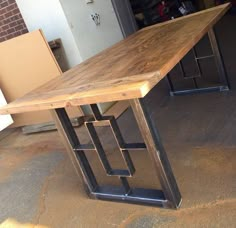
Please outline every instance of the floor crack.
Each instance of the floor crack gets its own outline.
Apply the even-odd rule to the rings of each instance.
[[[65,158],[64,160],[60,162],[57,166],[52,169],[50,173],[51,173],[46,179],[44,182],[40,195],[39,200],[39,208],[34,220],[34,222],[37,226],[40,222],[40,220],[42,216],[46,210],[46,199],[48,192],[49,185],[51,180],[55,177],[55,175],[59,169],[61,169],[65,166],[66,160]]]

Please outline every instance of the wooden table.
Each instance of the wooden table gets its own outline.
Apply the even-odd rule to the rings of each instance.
[[[77,173],[83,177],[85,185],[91,197],[101,199],[161,206],[171,208],[178,208],[181,202],[181,196],[169,162],[158,132],[145,106],[144,98],[155,85],[168,74],[173,67],[190,51],[207,32],[214,43],[213,48],[223,83],[227,84],[223,65],[212,28],[216,22],[220,19],[229,8],[229,3],[220,6],[146,28],[139,31],[108,49],[82,63],[55,79],[0,109],[0,114],[9,114],[41,110],[50,110],[67,149],[69,155]],[[129,100],[145,143],[126,143],[113,116],[102,116],[96,104],[100,102],[120,101],[121,100]],[[136,171],[128,151],[138,149],[148,151],[161,184],[162,190],[151,189],[131,188],[128,181]],[[126,170],[113,169],[108,160],[94,126],[97,122],[105,122],[110,125],[113,132],[127,168]],[[92,118],[85,118],[85,125],[90,135],[92,143],[84,145],[81,144],[69,120],[64,107],[90,105],[93,114]],[[117,176],[121,182],[121,187],[109,186],[100,186],[97,181],[86,156],[86,150],[96,150],[107,176]]]

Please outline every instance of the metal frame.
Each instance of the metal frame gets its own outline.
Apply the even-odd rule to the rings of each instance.
[[[76,133],[64,108],[56,109],[51,111],[58,129],[67,148],[68,153],[77,172],[83,178],[87,192],[92,198],[148,205],[157,206],[167,208],[179,208],[181,201],[181,196],[169,163],[167,156],[156,128],[153,123],[149,114],[145,107],[144,100],[142,99],[129,100],[145,143],[126,143],[122,136],[118,124],[113,116],[102,116],[96,104],[89,105],[94,116],[88,119],[84,118],[84,123],[87,129],[91,139],[92,144],[81,144]],[[158,177],[159,177],[162,189],[131,188],[129,184],[128,178],[132,178],[135,172],[135,168],[129,153],[130,150],[147,150],[152,161]],[[94,126],[95,122],[103,122],[105,121],[111,128],[122,156],[126,165],[127,169],[113,169],[108,161],[101,142]],[[100,186],[97,181],[86,155],[86,150],[92,150],[96,152],[104,169],[107,176],[120,178],[121,186]]]
[[[167,208],[178,208],[181,203],[181,196],[174,176],[159,134],[157,129],[145,105],[144,99],[132,99],[130,103],[142,136],[145,143],[132,143],[127,144],[122,136],[116,120],[113,116],[102,116],[96,104],[90,105],[93,116],[89,118],[84,117],[83,120],[91,139],[91,144],[81,144],[76,133],[64,108],[55,109],[51,111],[57,127],[67,149],[67,151],[78,175],[82,177],[84,181],[84,186],[86,190],[91,198],[148,205],[157,206]],[[192,79],[195,85],[195,89],[176,91],[169,75],[166,77],[171,91],[171,95],[175,95],[210,91],[221,90],[229,90],[229,82],[226,74],[224,65],[213,29],[208,32],[211,45],[213,51],[213,55],[200,57],[197,57],[194,47],[193,52],[198,69],[199,74],[189,77],[186,76],[182,62],[179,63],[180,69],[184,78],[188,79]],[[128,179],[132,177],[136,171],[129,152],[131,150],[147,150],[153,164],[153,166],[160,181],[161,189],[131,188]],[[127,169],[113,169],[110,164],[105,153],[101,142],[95,128],[95,124],[104,122],[110,126]],[[198,88],[196,78],[202,75],[199,60],[207,58],[215,56],[218,71],[223,85],[215,87],[202,88]],[[107,176],[119,178],[121,186],[101,186],[97,181],[86,155],[87,150],[93,150],[98,156]]]
[[[230,88],[230,86],[224,63],[222,56],[215,33],[213,28],[208,31],[208,35],[210,43],[212,50],[212,55],[205,56],[199,57],[197,56],[195,46],[192,50],[194,55],[195,62],[197,66],[198,70],[198,74],[193,76],[186,76],[183,65],[182,61],[179,62],[179,65],[181,73],[184,79],[192,79],[195,87],[194,89],[176,90],[175,90],[173,82],[172,82],[170,74],[166,75],[166,80],[168,84],[170,90],[170,94],[171,96],[178,95],[182,95],[189,94],[206,92],[221,91],[228,91]],[[202,71],[200,66],[199,61],[207,58],[211,58],[214,57],[221,84],[222,85],[216,86],[201,88],[200,89],[197,82],[197,78],[203,77],[202,76]]]

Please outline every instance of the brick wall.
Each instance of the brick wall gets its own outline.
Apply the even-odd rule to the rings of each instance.
[[[28,32],[28,31],[25,24],[21,14],[15,0],[0,0],[0,42],[7,40],[20,35]]]

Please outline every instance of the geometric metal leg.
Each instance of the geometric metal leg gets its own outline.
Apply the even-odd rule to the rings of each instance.
[[[85,186],[85,190],[90,193],[96,189],[98,184],[84,152],[82,150],[79,154],[74,152],[74,148],[75,146],[80,144],[69,118],[64,108],[59,108],[61,109],[51,110],[51,113],[57,127],[59,133],[68,153],[70,159],[76,171],[77,175],[78,175],[83,178]]]
[[[164,150],[161,145],[160,139],[155,132],[153,125],[151,124],[147,113],[143,111],[143,107],[136,104],[138,100],[130,101],[135,112],[135,114],[140,126],[144,124],[143,130],[147,133],[143,134],[145,143],[126,143],[113,116],[102,116],[96,104],[90,105],[93,114],[93,118],[84,118],[84,123],[90,136],[91,143],[85,145],[81,144],[77,135],[64,108],[61,108],[51,111],[57,127],[66,147],[72,162],[77,172],[83,178],[85,185],[90,197],[97,199],[107,200],[164,207],[167,208],[178,208],[181,201],[181,197]],[[163,189],[155,189],[137,188],[129,186],[129,179],[132,178],[135,172],[135,168],[130,155],[130,151],[135,150],[141,150],[146,151],[147,148],[158,172],[157,173]],[[106,122],[110,127],[116,140],[119,151],[127,168],[125,169],[113,169],[108,160],[102,144],[97,133],[94,124],[97,122]],[[86,150],[94,151],[94,156],[98,156],[99,159],[104,169],[104,174],[112,178],[119,178],[120,182],[120,186],[104,185],[100,185],[96,179],[93,171],[86,156]],[[147,130],[150,126],[150,131]],[[145,134],[149,135],[148,138]]]
[[[165,204],[166,207],[176,208],[180,206],[181,200],[181,196],[174,176],[164,148],[162,144],[161,139],[157,130],[147,110],[143,99],[134,99],[130,101],[131,105],[143,138],[148,150],[150,157],[153,162],[154,167],[159,178],[162,188],[164,194],[167,201]]]
[[[173,96],[174,95],[173,92],[175,92],[175,89],[172,81],[170,77],[170,74],[168,73],[165,78],[166,81],[170,92],[170,95]]]
[[[210,42],[212,48],[213,54],[215,57],[216,66],[220,77],[221,82],[227,87],[230,88],[230,86],[227,74],[225,68],[224,62],[222,56],[218,43],[217,38],[215,34],[214,30],[213,28],[209,30],[208,35]]]
[[[169,86],[170,90],[170,94],[171,96],[178,95],[183,95],[196,93],[200,93],[218,91],[228,91],[230,88],[230,86],[225,67],[224,63],[218,43],[216,36],[212,27],[208,32],[208,35],[212,51],[212,55],[197,57],[196,55],[196,51],[194,46],[193,48],[193,52],[196,64],[198,68],[199,74],[199,75],[187,77],[184,72],[182,63],[180,60],[180,66],[181,72],[184,78],[188,80],[191,79],[194,81],[195,88],[191,89],[175,90],[173,82],[172,82],[170,74],[166,75],[167,80],[166,80]],[[215,60],[216,66],[218,73],[220,79],[221,85],[211,86],[210,87],[198,88],[197,82],[196,79],[200,76],[201,78],[201,71],[199,63],[200,59],[202,62],[203,60],[208,58],[212,58],[212,56]]]

